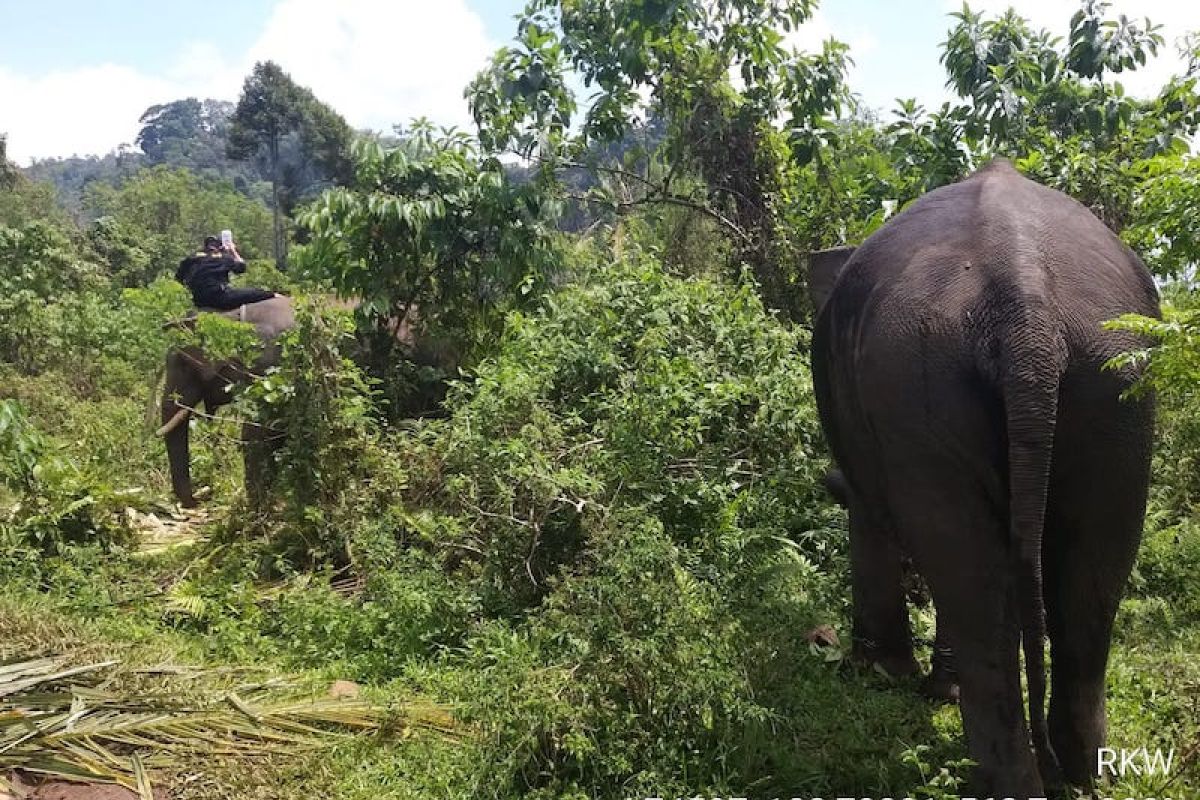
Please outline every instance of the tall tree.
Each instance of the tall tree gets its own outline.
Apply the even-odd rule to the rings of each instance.
[[[1127,94],[1117,77],[1140,68],[1164,43],[1158,27],[1147,21],[1140,24],[1121,15],[1111,20],[1107,15],[1109,4],[1100,0],[1084,0],[1071,20],[1065,44],[1046,32],[1033,30],[1027,21],[1012,11],[991,19],[966,7],[952,15],[957,21],[948,36],[942,56],[951,86],[966,103],[949,113],[959,121],[965,143],[980,159],[998,155],[1009,156],[1027,174],[1080,200],[1117,233],[1134,221],[1140,193],[1147,184],[1146,162],[1155,156],[1172,157],[1188,152],[1190,139],[1200,127],[1200,96],[1196,95],[1197,75],[1189,74],[1169,80],[1154,98],[1142,99]]]
[[[633,127],[644,98],[667,125],[659,159],[636,171],[609,164],[595,165],[602,178],[627,179],[641,188],[636,198],[618,190],[611,205],[619,209],[646,202],[690,207],[718,221],[731,238],[734,268],[747,264],[757,276],[766,304],[791,316],[802,316],[802,274],[797,270],[794,240],[777,214],[789,164],[813,162],[830,134],[827,119],[843,101],[846,46],[830,41],[815,56],[797,53],[785,36],[812,16],[812,0],[606,0],[584,4],[570,0],[532,0],[519,20],[516,45],[501,49],[466,91],[483,145],[492,150],[514,150],[562,167],[592,144],[618,141]],[[574,71],[593,94],[577,138],[567,135],[577,105],[567,73]]]
[[[272,185],[272,203],[274,218],[274,248],[277,267],[286,268],[287,240],[285,219],[299,198],[297,189],[304,185],[303,178],[315,172],[318,180],[307,183],[343,183],[351,173],[349,149],[353,134],[344,119],[331,108],[317,99],[309,89],[299,86],[274,62],[258,62],[244,83],[242,94],[231,119],[226,152],[230,158],[240,160],[259,159]]]
[[[249,184],[262,178],[253,165],[231,160],[226,152],[228,131],[235,106],[232,102],[209,99],[186,98],[152,106],[145,111],[139,121],[143,125],[135,141],[145,155],[145,162],[150,166],[164,164],[174,167],[183,167],[206,176],[231,179],[243,191]]]
[[[10,188],[15,185],[18,173],[14,165],[10,164],[7,157],[7,134],[0,134],[0,187],[5,188]]]

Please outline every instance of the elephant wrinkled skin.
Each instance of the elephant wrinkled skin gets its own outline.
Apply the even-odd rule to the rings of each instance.
[[[1089,786],[1105,735],[1105,674],[1114,617],[1139,544],[1147,491],[1154,408],[1150,399],[1122,400],[1120,395],[1138,378],[1134,370],[1104,370],[1106,360],[1143,344],[1130,334],[1102,330],[1102,323],[1127,312],[1158,316],[1157,289],[1141,261],[1084,207],[1065,195],[1027,180],[1002,160],[959,183],[938,189],[915,202],[856,249],[832,250],[812,260],[810,285],[818,311],[812,346],[814,384],[823,427],[844,479],[849,506],[855,649],[897,672],[916,669],[901,578],[901,553],[909,553],[930,587],[937,613],[938,637],[953,649],[967,749],[977,765],[971,787],[986,796],[1039,797],[1062,781]],[[1045,713],[1044,637],[1050,638],[1052,668],[1048,722]],[[1019,665],[1023,643],[1029,690],[1029,729],[1026,725]]]

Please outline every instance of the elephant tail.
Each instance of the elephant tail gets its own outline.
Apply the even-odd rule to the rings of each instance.
[[[1057,326],[1034,306],[1008,338],[1002,387],[1008,434],[1010,532],[1017,566],[1019,612],[1029,698],[1029,714],[1033,742],[1043,777],[1058,775],[1057,760],[1050,745],[1045,709],[1047,689],[1045,655],[1046,621],[1043,580],[1042,547],[1060,383],[1066,359],[1065,344]]]

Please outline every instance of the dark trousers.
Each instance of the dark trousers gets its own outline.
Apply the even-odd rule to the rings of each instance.
[[[270,291],[254,288],[236,288],[224,286],[193,293],[193,298],[196,306],[200,308],[208,308],[220,310],[232,310],[246,304],[253,303],[272,298],[276,294]]]

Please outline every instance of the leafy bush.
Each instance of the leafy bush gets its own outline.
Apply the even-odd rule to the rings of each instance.
[[[449,416],[419,430],[410,453],[405,541],[432,552],[477,598],[483,622],[472,629],[456,672],[465,713],[488,732],[481,796],[573,797],[645,795],[738,785],[739,776],[781,767],[769,727],[782,721],[772,702],[783,693],[807,713],[830,698],[790,691],[797,660],[812,659],[802,633],[828,612],[832,583],[816,565],[833,572],[843,565],[832,510],[819,487],[824,465],[805,357],[806,334],[785,328],[765,312],[751,287],[669,277],[652,258],[634,255],[629,262],[598,270],[584,284],[555,292],[538,315],[513,314],[497,354],[477,367],[474,383],[455,386],[447,403]]]
[[[1155,459],[1156,494],[1161,495],[1160,506],[1185,514],[1200,505],[1200,416],[1197,412],[1200,381],[1200,294],[1176,288],[1169,292],[1161,320],[1128,314],[1108,324],[1109,328],[1137,333],[1154,344],[1112,360],[1112,366],[1134,365],[1145,368],[1144,378],[1134,391],[1154,390],[1158,401],[1157,447]]]
[[[345,598],[326,586],[313,586],[281,595],[271,607],[264,630],[289,644],[289,659],[302,666],[338,669],[343,676],[355,680],[383,681],[400,676],[408,665],[450,647],[460,647],[475,610],[474,598],[460,586],[448,581],[426,555],[413,552],[392,563],[388,569],[377,569],[367,577],[360,596]]]
[[[42,367],[40,344],[46,325],[53,323],[53,315],[47,312],[47,305],[59,298],[84,289],[99,290],[106,284],[98,266],[82,258],[68,235],[58,227],[45,222],[29,222],[16,228],[0,227],[0,264],[5,265],[0,275],[0,360],[13,363],[28,371]]]
[[[319,564],[342,566],[354,563],[353,532],[366,522],[361,512],[368,507],[384,513],[401,472],[393,453],[383,448],[371,384],[356,365],[344,353],[353,343],[354,322],[348,312],[323,308],[316,302],[299,304],[295,327],[281,336],[281,363],[247,388],[245,395],[251,418],[263,425],[262,442],[249,445],[262,451],[260,464],[275,474],[274,485],[285,506],[280,517],[267,521],[273,528],[281,564],[308,567]]]
[[[523,606],[543,597],[545,578],[578,560],[589,544],[589,530],[621,507],[642,507],[660,522],[671,540],[714,558],[737,560],[764,541],[798,543],[808,556],[823,560],[828,554],[825,541],[805,535],[826,521],[817,480],[824,467],[806,360],[806,335],[773,322],[748,286],[729,288],[709,281],[672,279],[648,258],[597,273],[585,286],[568,288],[548,298],[543,315],[512,315],[499,354],[479,366],[474,384],[457,386],[448,401],[450,420],[434,428],[430,454],[437,460],[423,482],[414,474],[414,488],[429,493],[456,521],[438,532],[439,544],[475,562],[499,602]]]
[[[411,305],[419,308],[421,322],[466,343],[489,336],[507,306],[534,297],[558,259],[553,223],[559,204],[536,183],[518,184],[509,179],[498,159],[481,157],[465,133],[436,134],[428,123],[415,124],[395,148],[386,149],[376,142],[362,140],[354,146],[354,184],[329,190],[298,219],[311,233],[310,242],[296,251],[294,262],[302,274],[328,283],[342,295],[360,297],[366,314],[374,319],[404,318]]]
[[[16,494],[15,503],[0,514],[0,540],[6,549],[30,549],[45,554],[53,554],[70,544],[91,543],[110,544],[119,540],[125,532],[121,516],[119,499],[106,487],[86,483],[75,466],[57,455],[46,438],[29,422],[20,404],[12,400],[0,400],[0,484]]]

